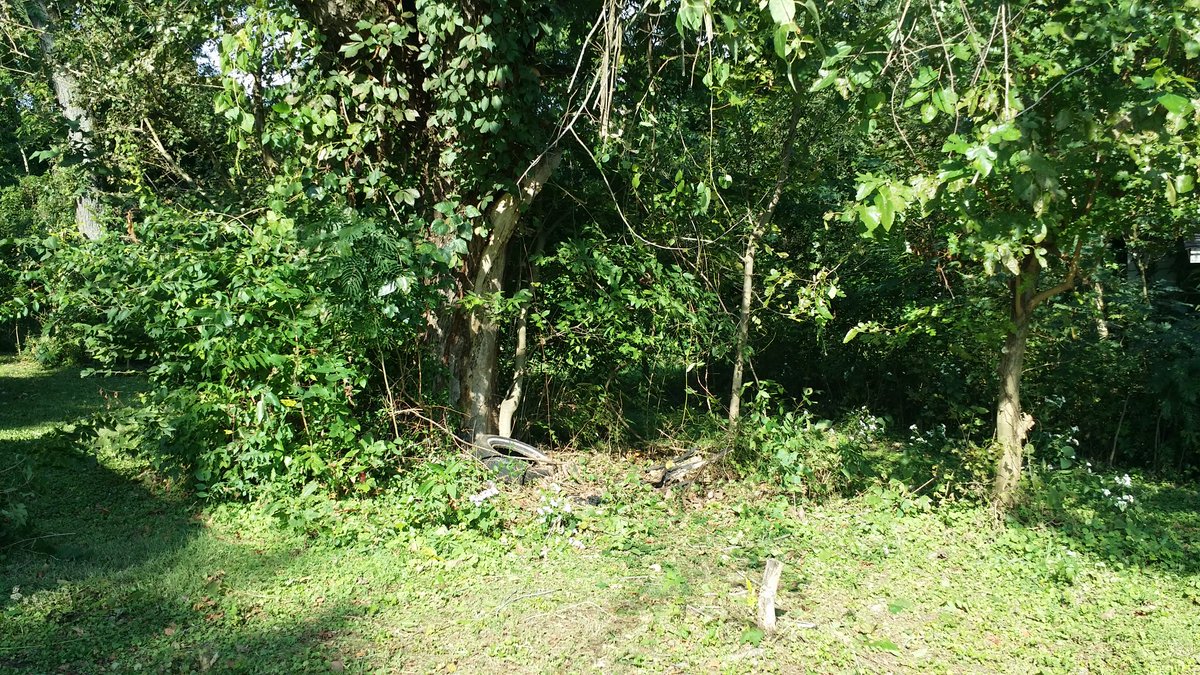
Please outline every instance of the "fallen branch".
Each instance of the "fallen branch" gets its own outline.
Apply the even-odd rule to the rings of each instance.
[[[503,609],[512,604],[519,601],[553,594],[558,592],[558,588],[545,591],[521,595],[516,597],[511,596],[499,605],[493,610],[493,614],[499,614]]]

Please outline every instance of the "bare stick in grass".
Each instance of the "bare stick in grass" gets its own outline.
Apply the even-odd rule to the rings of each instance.
[[[782,562],[775,559],[767,559],[763,579],[758,597],[757,614],[757,623],[759,628],[767,634],[773,633],[776,629],[776,619],[775,600],[783,568]]]

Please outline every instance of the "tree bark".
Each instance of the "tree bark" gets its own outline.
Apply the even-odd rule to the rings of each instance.
[[[78,104],[78,81],[65,65],[58,61],[55,54],[54,36],[56,17],[52,15],[45,0],[34,0],[33,7],[35,11],[29,13],[34,28],[40,32],[40,45],[49,73],[50,83],[60,108],[69,125],[68,142],[87,162],[91,150],[90,137],[92,122],[88,112]],[[75,219],[77,229],[86,239],[94,240],[100,237],[102,229],[98,217],[99,205],[89,193],[90,181],[84,192],[76,198]]]
[[[999,367],[1000,387],[996,418],[996,439],[1000,452],[996,473],[994,489],[994,499],[999,509],[1006,510],[1014,503],[1021,472],[1026,435],[1032,426],[1032,418],[1023,412],[1020,399],[1020,386],[1029,328],[1028,317],[1014,321],[1014,325],[1006,338]]]
[[[782,195],[793,155],[795,137],[802,109],[801,99],[797,98],[794,103],[785,140],[780,152],[779,169],[774,187],[766,207],[760,214],[749,235],[743,257],[743,274],[742,293],[733,368],[728,420],[731,425],[737,425],[740,415],[741,391],[743,384],[749,325],[752,314],[752,307],[755,257],[760,240],[773,217]]]
[[[1023,364],[1034,310],[1045,301],[1076,286],[1083,241],[1077,239],[1066,276],[1061,283],[1042,291],[1037,289],[1042,269],[1040,260],[1031,252],[1019,264],[1018,274],[1010,281],[1010,328],[1006,338],[998,371],[1000,383],[996,417],[996,443],[1000,451],[993,489],[994,504],[1000,512],[1008,510],[1015,504],[1022,466],[1025,441],[1034,424],[1033,418],[1022,410],[1020,392]]]
[[[1018,273],[1010,282],[1010,328],[1005,340],[998,371],[1000,383],[996,415],[996,442],[1000,453],[996,470],[993,496],[996,507],[1001,511],[1006,511],[1015,503],[1022,467],[1025,439],[1033,424],[1032,418],[1021,409],[1020,391],[1024,357],[1026,352],[1032,311],[1038,301],[1037,286],[1041,271],[1041,264],[1035,255],[1029,253],[1021,262]]]
[[[466,318],[466,334],[465,357],[461,363],[460,388],[460,403],[464,416],[465,427],[476,441],[481,435],[494,434],[498,429],[496,406],[494,401],[498,371],[498,345],[499,327],[486,303],[471,308]],[[488,211],[491,230],[488,241],[480,257],[470,290],[474,295],[486,297],[502,292],[509,243],[516,230],[521,210],[529,205],[541,190],[561,160],[561,151],[556,151],[541,158],[520,183],[516,192],[505,194]]]
[[[514,360],[512,381],[508,393],[500,403],[498,418],[498,433],[502,436],[512,437],[516,414],[522,399],[527,371],[528,351],[528,320],[530,308],[528,303],[521,308],[516,325],[517,332],[515,349],[513,356]],[[532,256],[540,254],[544,248],[546,239],[546,232],[544,231],[538,235]],[[531,290],[537,283],[537,268],[529,263]]]

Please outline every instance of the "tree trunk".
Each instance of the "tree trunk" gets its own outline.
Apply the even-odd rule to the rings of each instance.
[[[1000,389],[996,420],[996,438],[1000,453],[995,479],[994,496],[998,507],[1003,511],[1012,505],[1021,473],[1025,438],[1031,424],[1031,418],[1022,411],[1020,399],[1020,388],[1023,363],[1027,342],[1029,325],[1027,319],[1015,325],[1006,338],[999,369]]]
[[[70,146],[87,161],[91,149],[90,138],[93,123],[86,110],[78,104],[78,81],[66,66],[56,60],[54,44],[55,16],[51,14],[45,0],[35,0],[30,18],[34,28],[40,32],[40,46],[50,74],[50,83],[63,114],[69,124],[68,141]],[[101,225],[97,217],[99,204],[87,192],[90,187],[90,179],[84,193],[76,198],[75,218],[77,230],[89,240],[99,239],[101,232]]]
[[[1092,285],[1094,285],[1096,293],[1095,298],[1095,302],[1097,313],[1097,331],[1100,340],[1106,340],[1111,336],[1106,314],[1106,304],[1104,296],[1104,289],[1101,283],[1097,282]]]
[[[465,426],[474,439],[497,432],[498,426],[495,397],[498,368],[498,347],[499,327],[486,302],[469,309],[465,322],[465,336],[464,357],[459,365],[459,402],[464,415]],[[517,228],[520,211],[532,202],[561,160],[561,152],[557,151],[540,159],[520,183],[518,192],[503,195],[488,212],[491,229],[488,241],[479,260],[470,289],[474,295],[487,298],[502,292],[509,243]]]
[[[1022,411],[1020,397],[1020,389],[1031,318],[1041,266],[1035,255],[1028,255],[1022,262],[1017,276],[1010,281],[1011,296],[1010,329],[1005,340],[998,371],[1000,383],[996,417],[996,441],[1000,454],[996,471],[993,496],[998,509],[1004,512],[1014,504],[1021,473],[1026,436],[1033,425],[1033,419]]]
[[[500,403],[498,418],[498,433],[502,436],[511,436],[514,428],[514,421],[522,399],[527,371],[528,349],[528,321],[530,306],[527,302],[521,309],[516,324],[517,333],[514,357],[512,382],[508,393]],[[544,230],[538,237],[531,258],[541,253],[545,247],[546,234]],[[537,283],[537,268],[529,263],[531,291]]]
[[[793,154],[795,136],[802,109],[801,98],[796,98],[788,125],[786,138],[780,152],[778,173],[773,191],[766,207],[759,216],[748,238],[743,259],[743,284],[733,368],[728,420],[731,425],[736,425],[740,416],[741,391],[743,385],[745,360],[748,343],[748,329],[752,313],[751,309],[753,293],[755,255],[761,238],[772,219],[782,195]]]
[[[522,398],[526,372],[527,356],[527,348],[528,320],[529,306],[524,306],[520,311],[517,323],[517,339],[514,354],[514,366],[513,379],[508,393],[500,403],[498,417],[498,435],[511,437],[514,427],[514,420]]]
[[[1077,238],[1066,276],[1061,283],[1042,292],[1037,290],[1042,267],[1038,257],[1030,252],[1020,263],[1017,275],[1010,280],[1010,327],[1004,346],[999,368],[1000,387],[996,417],[997,421],[995,440],[1000,452],[996,472],[993,494],[995,506],[1001,511],[1006,511],[1015,503],[1021,472],[1026,437],[1034,425],[1033,418],[1023,412],[1020,399],[1020,388],[1024,360],[1033,312],[1044,301],[1075,287],[1079,269],[1082,241]]]

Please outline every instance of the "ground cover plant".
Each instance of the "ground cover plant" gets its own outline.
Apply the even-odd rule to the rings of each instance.
[[[579,0],[16,0],[0,4],[0,355],[0,608],[0,667],[29,671],[578,671],[1194,671],[1196,483],[1200,467],[1200,4],[1195,0],[958,0]]]
[[[35,479],[17,489],[32,519],[29,543],[6,543],[0,568],[5,591],[0,610],[0,670],[7,672],[418,672],[562,671],[879,672],[1189,672],[1200,666],[1196,556],[1200,541],[1200,495],[1194,487],[1102,474],[1061,474],[1070,504],[1055,503],[1052,488],[1022,519],[999,525],[984,505],[938,502],[898,481],[818,504],[797,499],[779,484],[723,480],[664,493],[645,482],[648,457],[576,456],[575,472],[552,483],[506,487],[490,503],[497,523],[484,527],[466,520],[403,524],[420,506],[400,499],[341,501],[321,533],[284,524],[261,504],[207,505],[118,446],[92,443],[85,452],[57,440],[64,425],[104,404],[92,383],[114,391],[132,383],[78,378],[78,370],[48,372],[24,360],[0,364],[0,384],[10,403],[0,413],[6,458],[20,446],[37,469]],[[768,637],[755,627],[754,595],[767,557],[785,560],[779,633]],[[468,491],[473,481],[459,477],[453,484]]]

